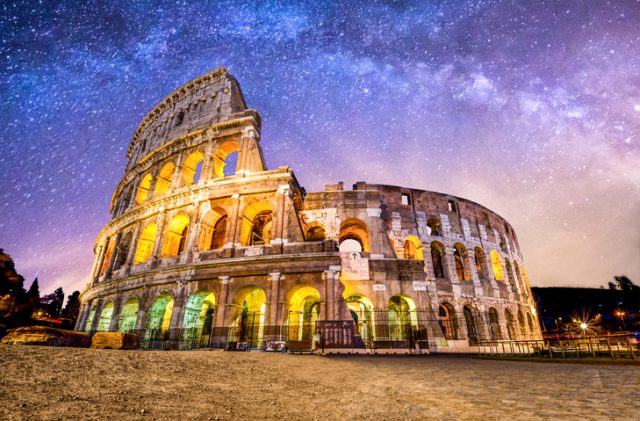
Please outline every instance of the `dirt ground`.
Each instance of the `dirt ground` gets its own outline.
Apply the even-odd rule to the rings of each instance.
[[[413,357],[330,357],[212,351],[122,351],[43,347],[14,345],[0,347],[0,419],[248,419],[313,420],[364,419],[385,420],[428,419],[501,419],[580,419],[640,420],[640,367],[496,361],[447,356]]]

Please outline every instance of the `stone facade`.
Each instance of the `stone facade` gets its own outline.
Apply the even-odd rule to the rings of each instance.
[[[239,342],[258,348],[268,341],[310,341],[317,320],[355,320],[359,347],[406,341],[437,351],[464,350],[474,343],[487,340],[537,339],[541,336],[520,249],[514,230],[503,218],[486,208],[468,200],[441,193],[359,182],[347,191],[341,183],[327,186],[323,192],[308,193],[299,185],[291,168],[266,169],[260,145],[260,114],[247,108],[237,81],[223,68],[218,68],[179,87],[149,113],[137,129],[128,150],[126,170],[112,197],[110,222],[98,236],[94,248],[96,259],[89,285],[81,296],[82,307],[76,328],[88,331],[136,331],[143,335],[200,339],[206,336],[209,347]]]

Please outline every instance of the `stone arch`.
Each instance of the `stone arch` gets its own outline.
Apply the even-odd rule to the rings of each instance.
[[[240,289],[236,293],[233,300],[233,307],[229,319],[231,322],[229,325],[229,342],[246,342],[250,348],[256,348],[261,346],[264,333],[264,326],[266,311],[266,299],[267,295],[263,289],[255,285],[251,285]]]
[[[92,304],[91,302],[91,307],[89,311],[89,313],[85,322],[84,330],[85,332],[89,332],[91,331],[94,319],[95,319],[96,311],[95,300]]]
[[[175,164],[172,160],[163,165],[156,179],[156,183],[154,193],[154,197],[156,197],[164,194],[168,191],[171,186],[172,181],[175,168]]]
[[[227,212],[222,207],[217,207],[208,211],[201,220],[200,225],[200,231],[198,241],[198,248],[200,251],[221,249],[226,242],[229,223]]]
[[[171,320],[174,303],[174,298],[172,294],[168,292],[161,292],[149,306],[149,318],[147,326],[147,337],[153,336],[154,337],[159,337],[164,336],[166,332],[168,332],[171,326]]]
[[[476,272],[480,280],[485,280],[488,278],[486,274],[487,274],[487,264],[486,255],[483,249],[479,246],[474,248],[474,263]]]
[[[517,338],[515,323],[515,320],[510,310],[509,309],[505,309],[505,318],[507,330],[507,333],[508,339],[512,340],[516,340]]]
[[[214,316],[216,305],[215,295],[211,292],[206,290],[202,290],[194,293],[187,300],[184,309],[184,314],[182,327],[183,329],[182,340],[184,343],[195,342],[199,343],[202,340],[203,336],[210,337],[214,322]]]
[[[471,281],[471,274],[467,263],[468,261],[468,254],[466,249],[463,244],[458,242],[454,244],[454,250],[453,255],[455,263],[455,266],[457,277],[460,281]]]
[[[444,336],[448,340],[454,340],[458,339],[458,329],[455,311],[454,307],[450,303],[444,302],[439,305],[438,314],[438,322]]]
[[[134,264],[138,264],[142,263],[146,261],[152,256],[157,232],[157,225],[154,223],[148,223],[143,230],[138,241],[136,252],[134,259]]]
[[[515,278],[510,261],[505,257],[504,264],[504,268],[506,273],[506,277],[505,277],[512,290],[516,291],[516,285]]]
[[[107,248],[105,252],[99,274],[100,276],[106,273],[113,254],[116,247],[116,241],[115,237],[109,237],[107,244]]]
[[[411,259],[424,260],[423,250],[423,246],[421,240],[417,236],[412,235],[405,237],[404,246],[404,259]]]
[[[188,155],[182,164],[181,171],[181,178],[182,186],[187,186],[198,183],[201,177],[202,173],[202,169],[204,158],[204,154],[200,151],[194,151]]]
[[[115,260],[114,264],[113,269],[116,270],[120,269],[126,262],[133,240],[133,234],[130,230],[121,238],[117,248]]]
[[[488,311],[489,329],[492,340],[501,340],[502,336],[500,326],[499,316],[497,311],[494,307],[490,307]]]
[[[495,281],[504,281],[504,274],[501,259],[499,253],[495,250],[491,250],[490,254],[492,266],[494,274]]]
[[[214,178],[221,178],[225,177],[225,172],[229,176],[234,175],[237,169],[233,167],[233,171],[225,171],[225,167],[227,166],[227,159],[231,160],[230,155],[235,154],[237,156],[239,149],[238,144],[234,141],[227,141],[219,145],[214,154]]]
[[[240,236],[240,243],[245,246],[262,245],[267,245],[270,243],[273,218],[273,208],[271,203],[265,200],[256,200],[247,205],[243,211]]]
[[[171,257],[180,255],[185,249],[190,220],[187,214],[181,212],[174,216],[169,223],[163,240],[162,253],[161,252],[162,257]]]
[[[305,233],[305,241],[321,241],[326,238],[326,234],[324,226],[320,222],[314,221],[309,224]]]
[[[314,287],[304,284],[300,284],[291,289],[287,295],[287,300],[289,304],[288,323],[289,329],[288,340],[296,340],[307,341],[311,340],[315,332],[315,322],[320,319],[321,306],[321,297],[319,291]]]
[[[432,216],[428,218],[427,222],[427,226],[429,230],[429,235],[432,236],[441,236],[443,235],[441,222],[439,218],[435,216]]]
[[[433,272],[435,278],[446,278],[445,265],[445,248],[443,244],[437,241],[433,241],[430,245],[432,266]]]
[[[120,313],[118,327],[118,331],[123,332],[131,332],[135,330],[138,316],[139,306],[139,300],[135,297],[130,297],[125,303],[122,307]]]
[[[96,331],[109,331],[114,309],[114,302],[110,300],[110,302],[103,306],[100,315]]]
[[[371,300],[366,296],[359,294],[353,294],[346,298],[347,306],[351,315],[354,320],[357,329],[364,343],[370,346],[376,335],[375,329],[374,306]]]
[[[387,306],[387,311],[389,326],[389,336],[391,340],[410,340],[414,338],[414,333],[417,329],[417,320],[416,307],[414,301],[408,296],[401,294],[396,294],[389,299]]]
[[[362,221],[356,218],[349,218],[342,222],[340,228],[339,239],[340,251],[357,251],[355,250],[346,250],[342,243],[346,242],[350,249],[354,245],[352,241],[347,242],[349,240],[353,240],[361,245],[361,251],[368,252],[370,251],[369,235],[367,225]]]
[[[141,180],[138,186],[135,199],[137,204],[140,204],[146,200],[149,196],[149,192],[153,176],[151,173],[147,173]]]
[[[472,304],[468,304],[463,307],[463,316],[464,316],[467,333],[468,340],[470,345],[474,345],[478,343],[480,339],[479,324],[481,321],[478,314],[478,310]]]
[[[530,313],[527,310],[527,318],[529,334],[532,335],[533,335],[535,331],[534,328],[533,321]]]
[[[524,336],[526,336],[527,331],[523,314],[522,309],[519,309],[517,315],[519,325],[521,333]]]
[[[525,293],[526,289],[523,279],[521,268],[517,261],[514,260],[513,262],[515,275],[517,279],[518,284],[522,293]]]

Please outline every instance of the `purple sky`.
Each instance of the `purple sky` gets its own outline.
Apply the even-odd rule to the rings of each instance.
[[[108,206],[114,187],[123,173],[126,148],[137,124],[153,105],[179,85],[222,64],[238,78],[250,107],[258,109],[263,118],[262,144],[269,168],[289,164],[309,192],[342,180],[348,185],[361,180],[451,193],[479,202],[507,218],[517,232],[533,286],[601,286],[622,273],[640,284],[640,1],[582,1],[336,2],[246,3],[217,1],[208,3],[177,2],[159,7],[151,2],[129,0],[105,2],[3,2],[0,8],[0,246],[15,259],[18,270],[29,282],[38,275],[43,293],[62,285],[67,293],[85,287],[93,259],[93,240],[108,220]]]

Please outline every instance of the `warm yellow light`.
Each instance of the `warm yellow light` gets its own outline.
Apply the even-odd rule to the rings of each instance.
[[[580,324],[580,328],[584,330],[588,328],[588,324],[584,322],[583,322],[581,323]]]

